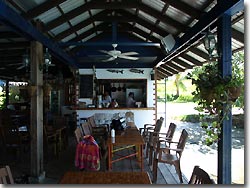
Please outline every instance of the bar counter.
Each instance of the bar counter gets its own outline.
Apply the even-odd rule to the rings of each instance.
[[[154,121],[155,115],[155,109],[154,107],[140,108],[85,108],[73,107],[72,110],[76,112],[79,119],[86,118],[94,115],[97,116],[99,115],[101,120],[102,119],[104,120],[102,121],[111,120],[112,120],[113,114],[117,114],[118,113],[122,115],[120,116],[124,116],[126,112],[132,112],[134,115],[134,122],[138,129],[144,126],[144,124],[149,123],[153,123]],[[106,114],[102,116],[101,114]]]
[[[136,110],[155,110],[155,108],[153,107],[148,107],[132,108],[123,107],[113,108],[84,108],[76,106],[75,107],[71,107],[72,110],[112,110],[110,111],[115,110],[125,110],[129,111]]]

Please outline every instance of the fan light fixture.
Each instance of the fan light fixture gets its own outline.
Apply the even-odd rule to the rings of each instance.
[[[216,57],[215,56],[213,53],[216,48],[217,48],[217,44],[216,41],[215,36],[210,30],[209,28],[209,30],[206,34],[203,40],[205,49],[208,51],[209,56],[210,60],[212,57]]]
[[[28,72],[30,62],[30,58],[27,52],[23,55],[22,60],[22,66],[17,68],[20,69],[24,67],[26,68],[26,72]]]
[[[48,53],[48,48],[46,48],[44,56],[44,64],[40,65],[40,69],[41,71],[45,68],[47,74],[48,70],[48,68],[51,64],[52,66],[51,61],[51,56],[49,52]]]

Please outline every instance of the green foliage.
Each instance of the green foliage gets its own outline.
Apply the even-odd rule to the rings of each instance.
[[[0,96],[0,109],[1,109],[5,108],[6,100],[4,93],[1,93]]]
[[[196,110],[200,111],[202,126],[206,131],[205,143],[208,145],[218,141],[218,136],[221,130],[221,125],[224,119],[228,118],[228,114],[229,110],[236,101],[240,106],[239,100],[244,100],[241,98],[238,99],[232,95],[231,87],[236,88],[240,88],[244,87],[244,71],[243,67],[244,63],[244,55],[240,53],[234,56],[232,63],[232,76],[227,76],[223,78],[218,68],[218,62],[213,62],[209,63],[202,67],[199,67],[193,70],[193,72],[188,74],[187,77],[188,79],[192,80],[192,84],[196,86],[195,92],[192,92],[194,101],[198,103]],[[209,115],[213,121],[207,121],[205,117]],[[241,97],[244,96],[242,90],[241,92]]]
[[[186,102],[193,101],[191,92],[194,91],[195,87],[192,85],[191,80],[186,79],[186,74],[188,73],[179,73],[181,74],[180,78],[181,77],[179,85],[179,97],[178,94],[176,84],[176,80],[175,76],[169,78],[166,82],[166,102],[173,101]],[[164,102],[165,96],[165,85],[163,81],[161,81],[159,85],[158,83],[157,90],[158,102]]]

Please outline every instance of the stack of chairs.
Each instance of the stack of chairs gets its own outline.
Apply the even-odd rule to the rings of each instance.
[[[83,142],[84,136],[92,135],[95,140],[99,146],[100,150],[101,168],[107,169],[107,161],[108,151],[107,144],[108,132],[107,127],[99,127],[94,124],[94,120],[93,117],[91,117],[87,119],[87,121],[82,123],[80,127],[79,125],[75,130],[76,143],[80,143],[82,140]]]

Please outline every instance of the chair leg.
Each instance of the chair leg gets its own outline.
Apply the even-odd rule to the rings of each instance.
[[[149,144],[147,142],[146,147],[146,158],[148,158],[149,154],[148,155],[149,151]]]
[[[154,184],[157,180],[157,173],[158,163],[158,159],[155,158],[153,161],[153,178],[152,182],[154,182]]]
[[[176,161],[174,164],[175,168],[180,180],[180,183],[183,183],[182,174],[180,166],[180,161]]]
[[[149,164],[151,167],[152,163],[153,153],[153,149],[150,145],[149,150]]]

